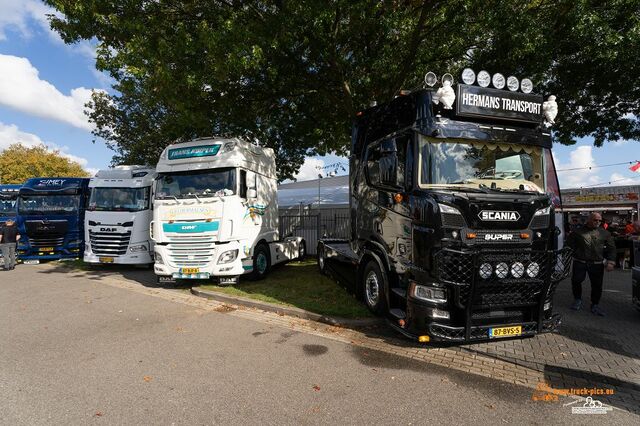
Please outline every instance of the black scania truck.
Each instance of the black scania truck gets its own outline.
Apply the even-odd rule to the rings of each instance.
[[[514,336],[528,336],[557,329],[561,318],[552,312],[553,293],[558,282],[568,274],[569,253],[558,249],[559,228],[555,224],[554,209],[561,201],[551,150],[551,140],[542,96],[518,91],[489,88],[486,73],[480,84],[458,84],[454,93],[451,74],[441,89],[427,88],[402,94],[389,103],[372,107],[358,114],[353,127],[350,157],[350,240],[320,240],[318,248],[319,269],[351,288],[374,313],[385,316],[393,327],[405,335],[420,342],[446,341],[467,342]],[[553,106],[549,105],[549,120],[553,122]]]

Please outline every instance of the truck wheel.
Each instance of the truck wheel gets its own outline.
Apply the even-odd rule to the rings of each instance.
[[[363,271],[362,280],[362,288],[364,301],[370,311],[377,315],[383,315],[386,310],[386,298],[383,272],[376,261],[372,260],[368,262]]]
[[[323,245],[319,245],[317,251],[317,259],[319,272],[324,275],[327,275],[326,266],[326,260],[324,254],[324,247]]]
[[[306,255],[306,244],[304,240],[301,240],[299,247],[299,251],[298,258],[297,260],[302,261],[305,259]]]
[[[255,280],[260,280],[265,278],[269,271],[270,267],[270,256],[268,248],[263,244],[259,244],[254,251],[253,262],[253,270],[251,274],[250,279]]]

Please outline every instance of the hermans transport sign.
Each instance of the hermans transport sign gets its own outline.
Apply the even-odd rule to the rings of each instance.
[[[471,117],[508,120],[533,123],[541,123],[543,119],[542,106],[544,98],[540,95],[528,94],[517,92],[487,88],[471,85],[458,84],[457,88],[456,109],[456,114],[465,117]]]
[[[215,156],[220,149],[220,143],[215,145],[208,145],[191,147],[179,148],[170,149],[168,153],[168,159],[171,160],[198,157]]]

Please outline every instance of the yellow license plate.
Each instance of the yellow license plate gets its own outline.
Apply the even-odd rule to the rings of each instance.
[[[181,271],[182,274],[195,274],[199,273],[199,268],[182,268]]]
[[[54,250],[54,248],[52,247],[43,247],[39,249],[39,251],[46,252],[53,252]]]
[[[112,263],[114,262],[114,258],[112,257],[100,257],[99,260],[100,263]]]
[[[489,329],[489,337],[501,337],[514,336],[518,336],[522,334],[522,326],[513,326],[509,327],[503,327],[493,328]]]

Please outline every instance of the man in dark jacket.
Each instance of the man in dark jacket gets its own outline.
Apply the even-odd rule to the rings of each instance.
[[[0,229],[0,248],[4,261],[4,270],[10,270],[15,269],[16,259],[16,244],[20,237],[14,221],[8,220],[5,224],[5,226]]]
[[[610,233],[601,227],[602,219],[600,213],[591,213],[584,226],[571,233],[567,240],[567,245],[573,249],[573,263],[572,286],[574,301],[570,308],[578,311],[582,305],[582,283],[588,273],[591,284],[591,312],[596,315],[604,316],[604,312],[599,307],[599,303],[602,293],[604,270],[612,271],[615,265],[616,251],[614,240]]]

